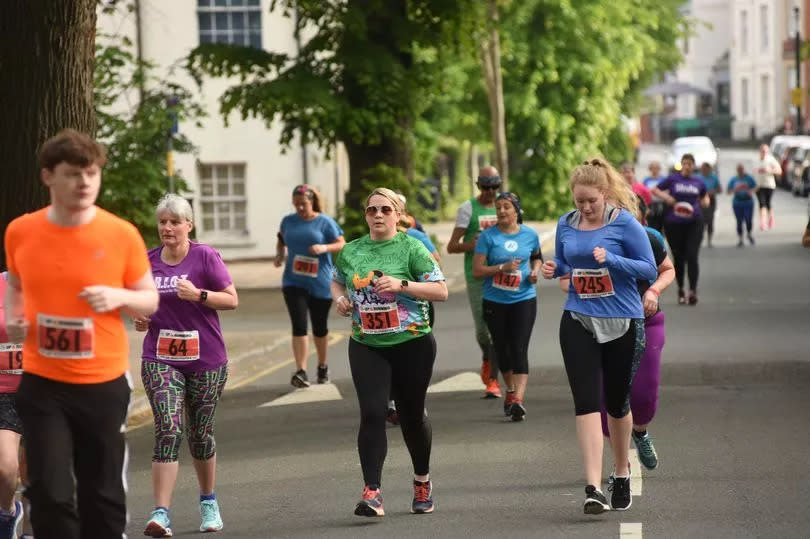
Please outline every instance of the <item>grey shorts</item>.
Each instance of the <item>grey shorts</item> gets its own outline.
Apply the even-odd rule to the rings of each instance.
[[[15,401],[15,394],[11,393],[0,393],[0,430],[10,430],[19,434],[22,435],[23,433],[21,422],[17,412]]]

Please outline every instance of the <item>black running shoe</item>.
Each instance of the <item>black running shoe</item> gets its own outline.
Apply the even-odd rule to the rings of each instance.
[[[307,374],[305,370],[301,369],[296,372],[292,377],[290,382],[294,387],[301,388],[306,388],[310,386]]]
[[[393,425],[399,425],[399,418],[395,403],[392,399],[388,404],[386,414],[386,418],[387,422]]]
[[[510,415],[513,422],[519,422],[524,420],[526,414],[526,410],[522,402],[523,401],[516,400],[511,404],[510,411]]]
[[[592,484],[585,487],[586,497],[583,508],[585,514],[600,514],[611,509],[604,494]]]
[[[630,478],[629,476],[627,477],[614,477],[613,485],[610,485],[609,489],[612,493],[611,498],[611,505],[613,510],[622,511],[626,510],[631,506],[632,502]]]
[[[318,366],[317,371],[317,384],[324,384],[329,382],[329,370],[327,364],[322,366]]]

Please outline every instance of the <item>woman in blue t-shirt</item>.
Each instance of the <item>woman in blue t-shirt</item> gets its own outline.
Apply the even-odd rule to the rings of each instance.
[[[578,438],[583,455],[587,485],[583,509],[586,514],[598,514],[610,508],[601,490],[603,441],[600,414],[601,398],[604,393],[615,466],[615,480],[612,486],[611,506],[615,510],[626,510],[631,504],[628,457],[632,423],[629,412],[632,380],[645,349],[644,311],[637,287],[637,279],[653,280],[658,275],[647,233],[634,216],[638,206],[635,195],[616,170],[602,159],[592,159],[573,170],[570,184],[577,209],[561,217],[557,225],[555,257],[542,265],[542,274],[547,279],[569,275],[571,282],[560,326],[560,344],[566,370],[574,400]]]
[[[754,208],[754,195],[757,191],[757,185],[754,179],[750,175],[745,172],[745,168],[742,164],[738,164],[736,169],[737,175],[730,180],[727,186],[727,191],[729,195],[733,195],[732,206],[736,220],[736,228],[738,236],[738,242],[737,247],[741,248],[744,247],[743,234],[743,224],[744,224],[750,244],[754,245],[755,242],[752,233],[752,224]]]
[[[484,279],[483,312],[485,321],[492,337],[500,369],[507,386],[507,393],[504,405],[504,413],[515,421],[522,421],[526,413],[523,402],[528,378],[528,347],[537,312],[535,285],[537,281],[542,260],[539,237],[533,229],[522,224],[522,212],[519,197],[513,193],[505,192],[498,195],[495,202],[497,224],[481,233],[475,246],[472,273],[475,278]]]
[[[286,261],[282,282],[282,291],[292,324],[292,346],[297,368],[291,379],[291,385],[301,388],[309,386],[306,364],[308,353],[307,328],[307,311],[313,327],[313,337],[318,357],[317,380],[319,384],[328,382],[327,347],[328,330],[327,321],[332,302],[330,286],[333,267],[331,254],[339,251],[345,243],[342,229],[332,218],[321,213],[322,204],[319,193],[309,185],[299,185],[293,190],[292,201],[296,212],[285,216],[281,221],[276,250],[275,266],[280,267]]]

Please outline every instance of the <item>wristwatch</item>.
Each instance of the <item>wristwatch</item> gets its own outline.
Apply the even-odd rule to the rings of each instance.
[[[401,280],[401,287],[404,289],[408,287],[408,281],[406,280]]]
[[[200,303],[205,303],[207,299],[208,295],[208,292],[205,290],[201,290],[200,293]]]

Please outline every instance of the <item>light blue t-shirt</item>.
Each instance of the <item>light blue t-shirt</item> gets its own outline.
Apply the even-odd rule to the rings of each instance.
[[[753,204],[753,198],[751,192],[756,186],[755,180],[749,175],[745,174],[742,178],[738,176],[733,177],[729,182],[727,188],[733,192],[732,204],[736,205]]]
[[[570,212],[559,219],[556,235],[555,261],[557,265],[554,276],[559,277],[570,273],[571,279],[565,310],[597,318],[644,318],[642,303],[637,287],[637,279],[651,280],[657,277],[657,269],[648,236],[642,225],[628,212],[622,209],[617,217],[599,229],[583,231],[571,226],[568,221],[574,212]],[[602,265],[595,260],[593,252],[596,247],[607,249],[606,262]]]
[[[652,188],[657,187],[658,184],[666,178],[664,175],[659,177],[649,177],[645,178],[642,182],[644,186],[651,190]]]
[[[417,239],[426,247],[431,254],[436,252],[438,250],[432,242],[427,234],[415,228],[407,228],[406,234]]]
[[[311,296],[324,299],[331,298],[330,283],[333,271],[333,262],[330,252],[319,255],[312,255],[309,251],[310,246],[317,244],[327,244],[335,242],[343,233],[342,229],[331,217],[321,214],[310,220],[304,220],[296,214],[290,214],[281,219],[280,232],[283,241],[287,248],[288,254],[282,281],[282,287],[292,286],[306,289]]]
[[[715,174],[709,174],[708,176],[704,176],[699,173],[698,177],[703,180],[706,187],[706,190],[714,193],[721,188],[718,178]]]
[[[496,303],[509,304],[527,300],[536,297],[535,285],[529,282],[529,275],[531,271],[530,258],[533,254],[540,255],[540,243],[538,234],[531,228],[521,224],[519,231],[513,234],[505,234],[496,226],[487,229],[481,233],[475,247],[475,254],[481,254],[486,255],[486,265],[491,266],[507,263],[516,258],[521,260],[520,269],[514,274],[503,272],[484,280],[483,298]]]

